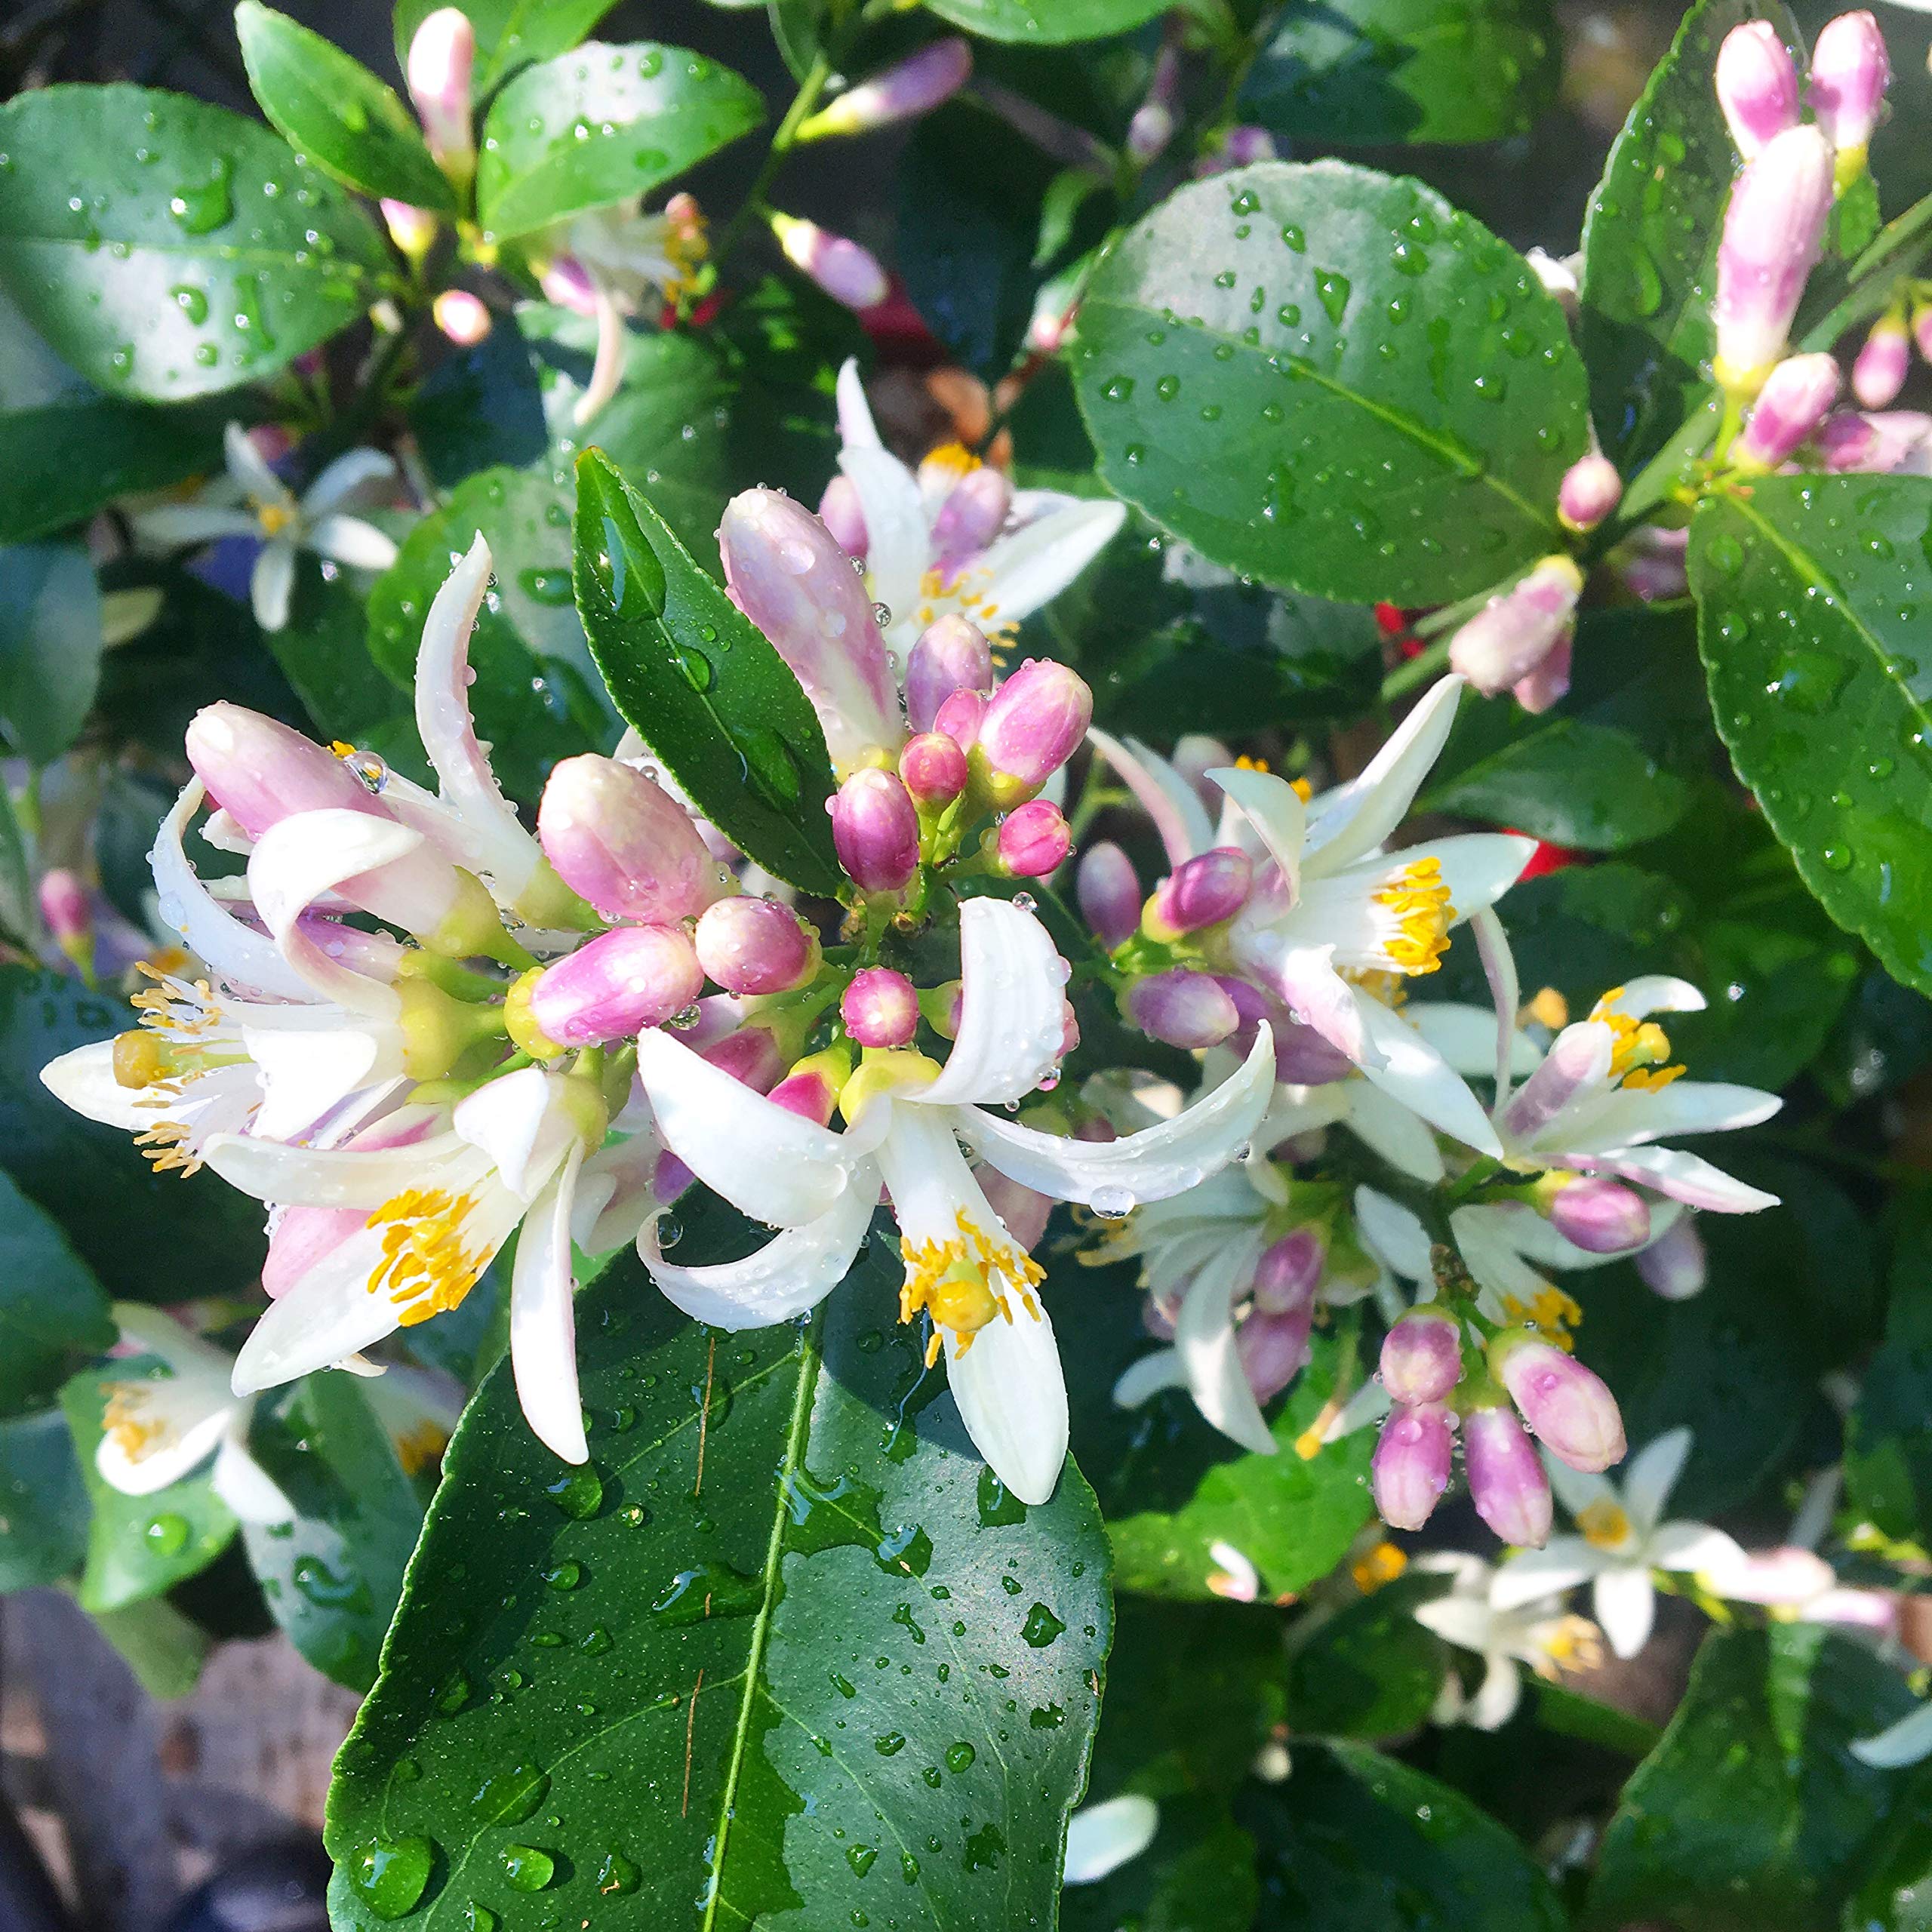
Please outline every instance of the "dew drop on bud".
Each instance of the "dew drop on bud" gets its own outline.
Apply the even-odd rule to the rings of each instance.
[[[672,1016],[663,1023],[672,1030],[688,1031],[697,1026],[702,1017],[700,1006],[695,1002]]]
[[[881,601],[875,601],[871,608],[875,622],[882,630],[890,626],[893,620],[893,614],[890,606]]]

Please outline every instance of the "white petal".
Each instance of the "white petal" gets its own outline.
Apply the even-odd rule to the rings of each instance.
[[[1268,979],[1298,1021],[1311,1027],[1352,1063],[1362,1066],[1380,1051],[1370,1037],[1364,998],[1334,969],[1334,946],[1294,943],[1285,928],[1259,932],[1244,943],[1237,931],[1237,948],[1247,952],[1244,961]]]
[[[1495,1638],[1499,1614],[1487,1600],[1486,1592],[1483,1596],[1460,1594],[1444,1595],[1417,1605],[1411,1613],[1415,1620],[1456,1647],[1482,1654],[1490,1651]]]
[[[1213,848],[1215,832],[1197,791],[1164,760],[1135,740],[1119,740],[1097,728],[1089,729],[1088,738],[1123,780],[1154,824],[1171,865],[1176,866]]]
[[[173,1371],[177,1382],[198,1374],[217,1390],[224,1384],[231,1360],[226,1352],[207,1341],[162,1310],[149,1304],[116,1302],[110,1311],[124,1340],[139,1344],[143,1351],[159,1358]]]
[[[154,1125],[162,1111],[141,1103],[142,1089],[122,1088],[113,1074],[114,1044],[109,1039],[71,1051],[47,1063],[39,1070],[42,1081],[64,1105],[88,1119],[126,1131],[141,1132]]]
[[[170,548],[185,548],[235,536],[254,537],[260,534],[260,527],[254,515],[242,509],[185,503],[158,505],[136,512],[129,519],[135,537],[145,543]]]
[[[1491,991],[1494,1008],[1490,1023],[1495,1038],[1494,1111],[1499,1115],[1509,1098],[1513,1074],[1533,1071],[1538,1058],[1534,1045],[1517,1027],[1516,1017],[1521,1003],[1517,968],[1503,925],[1491,909],[1474,912],[1469,921]],[[1481,1069],[1463,1066],[1452,1058],[1459,1071],[1473,1072]]]
[[[921,601],[923,581],[931,560],[931,534],[916,479],[906,466],[881,448],[848,446],[841,452],[839,466],[857,491],[867,534],[866,567],[872,595],[894,612],[894,628],[910,621]]]
[[[185,1478],[205,1460],[220,1441],[232,1404],[218,1400],[171,1442],[158,1444],[139,1459],[130,1459],[113,1433],[103,1435],[96,1450],[96,1468],[102,1479],[121,1494],[133,1496],[151,1495]]]
[[[491,1081],[460,1103],[452,1113],[452,1127],[459,1137],[487,1155],[505,1187],[525,1203],[532,1202],[580,1140],[563,1080],[533,1066],[518,1069]]]
[[[392,538],[365,519],[344,514],[324,516],[306,529],[302,546],[314,553],[349,568],[374,572],[385,571],[395,562],[398,549]]]
[[[603,276],[590,272],[596,328],[595,353],[589,383],[577,398],[572,409],[572,423],[580,429],[590,423],[614,398],[620,387],[627,359],[628,332],[615,294]]]
[[[348,1025],[340,1014],[326,1014],[307,1027],[242,1027],[242,1044],[257,1069],[264,1097],[250,1131],[268,1140],[288,1140],[303,1135],[352,1093],[402,1072],[400,1049],[385,1052],[386,1042],[370,1030]]]
[[[942,1073],[929,1087],[903,1094],[906,1101],[931,1105],[1004,1104],[1025,1099],[1057,1067],[1063,1053],[1066,969],[1044,925],[1033,914],[997,897],[966,900],[959,906],[962,1003],[959,1029]]]
[[[1464,681],[1459,675],[1441,678],[1414,708],[1361,775],[1312,801],[1305,863],[1325,875],[1380,848],[1402,820],[1447,740]]]
[[[1489,909],[1515,881],[1537,849],[1535,840],[1517,835],[1475,833],[1430,841],[1405,850],[1399,857],[1411,863],[1433,858],[1440,864],[1443,884],[1448,888],[1454,918],[1460,921]]]
[[[1432,1241],[1420,1220],[1405,1207],[1366,1186],[1357,1188],[1353,1205],[1359,1232],[1372,1251],[1388,1267],[1411,1281],[1432,1287]]]
[[[1656,1437],[1629,1460],[1622,1475],[1623,1504],[1641,1534],[1646,1534],[1660,1521],[1669,1496],[1678,1481],[1693,1445],[1693,1432],[1688,1426],[1678,1426]]]
[[[1686,1205],[1721,1213],[1755,1212],[1780,1204],[1780,1197],[1742,1183],[1700,1157],[1683,1150],[1646,1146],[1606,1153],[1582,1155],[1563,1164],[1606,1172],[1648,1186]]]
[[[1647,1540],[1644,1553],[1653,1567],[1675,1572],[1708,1574],[1718,1583],[1743,1570],[1748,1561],[1744,1551],[1727,1533],[1706,1524],[1675,1521],[1660,1524]]]
[[[1052,1198],[1112,1211],[1184,1192],[1226,1164],[1250,1142],[1266,1112],[1275,1084],[1272,1033],[1264,1023],[1246,1060],[1235,1075],[1173,1119],[1106,1143],[1089,1143],[1036,1131],[979,1109],[964,1109],[955,1118],[958,1131],[977,1155],[1004,1174]]]
[[[228,473],[235,486],[259,504],[294,509],[296,501],[239,423],[230,421],[224,429],[224,456]]]
[[[509,1318],[509,1346],[515,1383],[525,1417],[537,1438],[565,1462],[579,1465],[588,1460],[576,1358],[570,1221],[575,1180],[583,1158],[580,1143],[568,1158],[564,1168],[533,1204],[520,1234],[512,1272]]]
[[[1511,1219],[1507,1211],[1517,1203],[1466,1204],[1451,1211],[1451,1228],[1471,1274],[1484,1294],[1483,1311],[1494,1320],[1506,1319],[1506,1305],[1510,1300],[1527,1307],[1551,1285],[1521,1258],[1510,1239]]]
[[[817,1220],[831,1208],[848,1185],[847,1155],[838,1136],[768,1101],[660,1029],[650,1029],[637,1039],[638,1075],[650,1097],[663,1139],[699,1178],[753,1218],[780,1227],[798,1227]]]
[[[1852,1742],[1848,1749],[1863,1763],[1881,1769],[1898,1769],[1915,1764],[1932,1753],[1932,1701],[1927,1701],[1884,1730],[1872,1736]]]
[[[1617,1150],[1677,1135],[1697,1135],[1740,1129],[1758,1124],[1779,1112],[1783,1101],[1774,1094],[1738,1084],[1680,1080],[1657,1091],[1626,1088],[1604,1097],[1592,1112],[1586,1124],[1561,1143],[1561,1152],[1575,1154]]]
[[[455,1178],[463,1184],[488,1169],[485,1158],[474,1153],[452,1132],[411,1145],[370,1151],[302,1149],[232,1133],[212,1135],[202,1149],[204,1161],[234,1186],[260,1200],[280,1204],[372,1209],[410,1187],[441,1186]]]
[[[1606,1570],[1597,1577],[1592,1591],[1595,1616],[1616,1657],[1627,1660],[1640,1652],[1651,1635],[1655,1617],[1655,1591],[1648,1571],[1640,1567],[1620,1567]]]
[[[1139,1407],[1164,1389],[1187,1386],[1187,1375],[1177,1349],[1168,1346],[1136,1358],[1118,1377],[1111,1394],[1115,1406],[1127,1409]]]
[[[293,542],[277,539],[264,543],[254,563],[251,577],[251,600],[255,620],[263,631],[272,633],[281,631],[287,624],[294,586],[297,552]]]
[[[1121,528],[1126,515],[1124,505],[1114,500],[1072,500],[991,543],[971,568],[975,580],[983,580],[988,617],[1002,623],[1021,620],[1041,608],[1069,586]]]
[[[1066,1458],[1069,1438],[1069,1413],[1066,1387],[1051,1320],[1036,1300],[1038,1315],[1030,1314],[1017,1297],[1008,1296],[1013,1319],[995,1318],[971,1337],[971,1346],[962,1350],[952,1330],[943,1328],[950,1390],[974,1444],[1007,1488],[1023,1503],[1044,1503],[1052,1495]]]
[[[1495,1010],[1455,1002],[1412,1001],[1402,1009],[1404,1017],[1455,1072],[1468,1078],[1494,1078],[1497,1072],[1498,1025]],[[1509,1030],[1510,1071],[1527,1072],[1534,1069],[1542,1056],[1527,1035],[1512,1028]]]
[[[838,432],[844,449],[883,448],[869,406],[857,359],[848,358],[841,365],[835,383]]]
[[[1239,1356],[1232,1311],[1234,1301],[1251,1284],[1259,1247],[1252,1240],[1223,1253],[1203,1269],[1189,1289],[1177,1317],[1174,1346],[1196,1407],[1211,1425],[1252,1453],[1272,1456],[1278,1448],[1246,1377]]]
[[[1077,1810],[1069,1820],[1064,1882],[1072,1885],[1096,1882],[1143,1852],[1155,1836],[1158,1826],[1158,1807],[1152,1799],[1137,1795],[1126,1795]]]
[[[1487,1731],[1499,1729],[1513,1716],[1521,1700],[1521,1672],[1514,1660],[1505,1656],[1490,1657],[1482,1684],[1467,1709],[1466,1720],[1472,1727]]]
[[[1363,1075],[1434,1127],[1480,1152],[1499,1155],[1502,1150],[1494,1126],[1467,1084],[1405,1020],[1372,997],[1361,994],[1356,997],[1374,1057],[1364,1056]]]
[[[249,1451],[246,1441],[247,1418],[252,1404],[244,1404],[238,1409],[217,1448],[210,1478],[212,1491],[239,1521],[250,1524],[267,1524],[292,1521],[298,1513],[285,1494]]]
[[[1491,1585],[1490,1605],[1497,1612],[1518,1608],[1543,1597],[1555,1595],[1592,1578],[1601,1566],[1598,1552],[1580,1537],[1556,1537],[1543,1548],[1522,1551],[1501,1565]]]
[[[383,452],[366,446],[352,448],[333,460],[322,470],[300,500],[300,510],[304,518],[312,521],[327,517],[340,509],[355,491],[369,482],[394,478],[397,467],[392,458]]]
[[[1697,1012],[1706,1009],[1706,1001],[1700,990],[1685,980],[1668,975],[1641,975],[1629,981],[1618,992],[1614,1002],[1617,1011],[1640,1020],[1654,1012]]]
[[[1302,851],[1306,833],[1306,808],[1302,798],[1291,784],[1272,773],[1233,768],[1217,768],[1206,774],[1252,826],[1266,851],[1279,868],[1291,897],[1299,891]]]
[[[1432,1129],[1407,1106],[1371,1081],[1363,1078],[1334,1083],[1346,1091],[1348,1126],[1371,1148],[1405,1174],[1432,1186],[1444,1178],[1444,1169],[1439,1148]]]

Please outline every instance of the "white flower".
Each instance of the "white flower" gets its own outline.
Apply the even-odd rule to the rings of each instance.
[[[1932,1700],[1921,1703],[1891,1726],[1873,1735],[1853,1741],[1848,1746],[1852,1755],[1866,1764],[1881,1769],[1900,1769],[1919,1763],[1932,1754]]]
[[[1143,1852],[1155,1835],[1159,1822],[1158,1807],[1154,1800],[1137,1794],[1128,1794],[1079,1808],[1069,1820],[1063,1879],[1069,1885],[1096,1883]]]
[[[1659,1436],[1629,1460],[1620,1486],[1604,1475],[1579,1472],[1546,1455],[1552,1486],[1582,1534],[1554,1537],[1542,1549],[1521,1552],[1504,1564],[1492,1589],[1492,1601],[1506,1610],[1586,1582],[1592,1583],[1595,1615],[1618,1657],[1633,1657],[1648,1639],[1656,1612],[1652,1571],[1711,1572],[1721,1591],[1724,1575],[1745,1562],[1744,1552],[1727,1534],[1701,1522],[1663,1520],[1664,1509],[1692,1446],[1692,1432],[1681,1426]]]
[[[128,1496],[149,1496],[182,1480],[213,1457],[210,1487],[238,1519],[258,1524],[291,1521],[297,1512],[280,1488],[255,1460],[247,1444],[254,1400],[237,1398],[230,1389],[231,1358],[155,1308],[139,1304],[116,1303],[112,1312],[124,1342],[159,1360],[168,1372],[160,1377],[132,1377],[107,1383],[103,1435],[96,1453],[96,1469],[108,1485]]]
[[[287,623],[297,551],[303,549],[351,568],[384,571],[395,561],[397,547],[389,537],[364,519],[344,513],[342,506],[364,484],[394,475],[395,464],[387,455],[371,448],[352,449],[331,462],[299,500],[280,481],[239,423],[230,423],[224,435],[227,475],[204,486],[193,502],[157,504],[135,511],[130,518],[137,537],[169,549],[193,546],[235,535],[257,537],[263,542],[251,577],[251,600],[257,621],[264,631],[279,631]]]
[[[1484,1731],[1498,1729],[1512,1717],[1521,1700],[1522,1664],[1546,1680],[1555,1681],[1560,1666],[1574,1664],[1590,1669],[1600,1660],[1599,1632],[1586,1619],[1564,1611],[1559,1595],[1543,1595],[1503,1608],[1492,1599],[1496,1571],[1473,1555],[1418,1558],[1418,1570],[1446,1570],[1454,1579],[1449,1592],[1414,1608],[1415,1620],[1455,1647],[1476,1654],[1485,1664],[1484,1678],[1473,1696],[1466,1696],[1454,1675],[1446,1679],[1433,1716],[1438,1724],[1462,1722]]]
[[[1090,500],[1044,490],[1016,492],[1002,531],[964,555],[945,555],[934,528],[952,488],[977,463],[956,446],[928,459],[917,475],[885,449],[874,424],[856,362],[847,361],[837,383],[841,469],[859,496],[866,534],[866,568],[871,595],[891,612],[882,630],[895,673],[903,679],[910,648],[926,626],[949,613],[963,614],[995,641],[1011,638],[1019,623],[1066,588],[1122,526],[1125,506],[1111,499]]]
[[[871,1055],[840,1098],[848,1122],[843,1134],[787,1112],[707,1063],[667,1032],[639,1038],[638,1068],[665,1143],[705,1183],[746,1214],[782,1230],[765,1248],[738,1263],[685,1269],[666,1262],[648,1225],[639,1247],[664,1293],[685,1312],[721,1327],[759,1327],[791,1318],[815,1304],[851,1267],[884,1185],[896,1212],[905,1265],[901,1318],[928,1309],[968,1432],[995,1472],[1023,1501],[1044,1502],[1056,1485],[1067,1444],[1067,1401],[1051,1324],[1034,1292],[1041,1274],[986,1202],[959,1143],[1001,1174],[1043,1195],[1117,1212],[1193,1187],[1234,1155],[1260,1124],[1271,1082],[1272,1045],[1265,1029],[1242,1072],[1176,1119],[1103,1145],[1032,1131],[989,1109],[1025,1099],[1056,1066],[1063,1048],[1064,965],[1036,918],[1008,902],[983,897],[961,906],[962,1008],[959,1032],[943,1070],[914,1053]]]

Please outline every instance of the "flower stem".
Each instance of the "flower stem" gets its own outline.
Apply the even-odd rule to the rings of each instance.
[[[720,266],[766,208],[766,196],[796,140],[798,128],[814,111],[835,69],[835,54],[842,54],[850,36],[849,30],[836,43],[822,50],[806,74],[777,130],[759,169],[742,203],[721,233],[711,253],[712,267]]]
[[[1389,673],[1380,687],[1380,700],[1385,703],[1392,703],[1423,685],[1441,672],[1447,663],[1451,640],[1447,636],[1437,639],[1416,656]]]

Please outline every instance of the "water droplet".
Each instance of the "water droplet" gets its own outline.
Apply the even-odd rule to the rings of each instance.
[[[587,1520],[595,1515],[603,1501],[603,1484],[594,1469],[588,1464],[571,1469],[545,1487],[545,1492],[562,1514],[575,1520]]]
[[[205,290],[195,285],[181,285],[170,289],[170,295],[189,323],[198,326],[205,321],[208,312],[208,301]]]
[[[1137,1203],[1132,1190],[1122,1185],[1109,1183],[1095,1189],[1091,1200],[1091,1211],[1102,1219],[1121,1220],[1131,1213]]]
[[[637,1864],[614,1850],[608,1854],[597,1874],[597,1890],[602,1894],[625,1894],[636,1891],[641,1882],[641,1872]]]
[[[1349,278],[1334,270],[1318,269],[1315,274],[1315,287],[1320,302],[1331,324],[1340,324],[1352,290]]]
[[[470,1807],[479,1825],[513,1826],[534,1814],[549,1790],[550,1777],[536,1764],[520,1762],[488,1778],[472,1797]]]
[[[567,567],[529,568],[518,572],[515,581],[519,589],[534,602],[549,607],[561,607],[572,602],[573,586],[570,569]]]
[[[874,1740],[875,1750],[882,1757],[891,1757],[903,1749],[906,1741],[903,1734],[894,1731],[875,1737]]]
[[[964,1773],[974,1764],[977,1755],[974,1747],[969,1743],[962,1740],[954,1743],[947,1749],[944,1755],[944,1761],[947,1768],[955,1774]]]
[[[229,183],[232,165],[226,156],[216,155],[211,163],[209,178],[203,183],[184,184],[175,190],[168,203],[169,213],[185,232],[195,235],[207,234],[222,227],[233,217],[234,207]]]
[[[151,1553],[162,1558],[176,1555],[186,1548],[189,1538],[190,1527],[186,1518],[171,1512],[155,1516],[146,1524],[142,1533],[143,1543]]]
[[[346,1866],[348,1883],[375,1916],[383,1920],[400,1919],[414,1909],[427,1884],[434,1860],[434,1847],[428,1837],[414,1835],[393,1840],[376,1838],[352,1854]]]
[[[499,1855],[508,1883],[519,1890],[534,1893],[549,1886],[556,1873],[555,1860],[550,1854],[540,1848],[512,1843],[503,1847]]]
[[[1047,1605],[1036,1601],[1031,1607],[1022,1628],[1022,1638],[1030,1647],[1041,1649],[1051,1644],[1067,1627]]]

